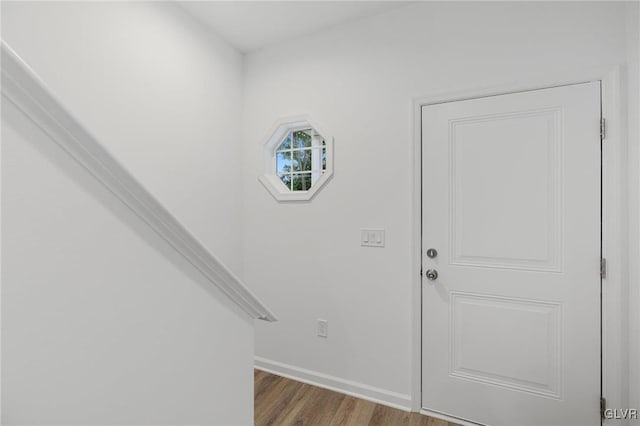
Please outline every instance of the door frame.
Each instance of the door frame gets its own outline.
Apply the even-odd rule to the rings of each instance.
[[[601,94],[602,116],[606,121],[606,135],[602,148],[602,256],[607,259],[607,276],[602,281],[602,395],[606,398],[608,407],[628,407],[628,391],[625,385],[628,375],[628,342],[623,334],[627,320],[627,308],[623,305],[628,288],[626,273],[628,262],[625,235],[627,235],[625,195],[623,191],[627,186],[626,171],[626,159],[627,145],[624,107],[626,87],[624,67],[618,65],[612,69],[599,69],[566,78],[562,78],[433,94],[414,98],[412,106],[413,118],[413,152],[412,174],[413,178],[412,263],[412,357],[412,409],[434,417],[466,424],[472,424],[421,409],[422,345],[422,278],[420,274],[422,264],[422,199],[422,181],[421,177],[422,161],[421,108],[426,105],[520,92],[595,81],[601,81]]]

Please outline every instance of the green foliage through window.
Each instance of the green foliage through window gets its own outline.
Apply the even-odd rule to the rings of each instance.
[[[283,184],[291,191],[307,191],[326,170],[326,143],[313,129],[309,128],[289,132],[285,137],[276,151],[276,170],[279,177]]]

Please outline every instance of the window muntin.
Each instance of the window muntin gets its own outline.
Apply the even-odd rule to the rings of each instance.
[[[277,201],[309,201],[326,185],[333,175],[333,138],[326,133],[308,116],[298,116],[278,119],[268,134],[264,143],[264,173],[258,179]]]
[[[282,183],[292,192],[308,191],[326,171],[327,148],[324,138],[312,128],[289,130],[276,150],[276,173]]]

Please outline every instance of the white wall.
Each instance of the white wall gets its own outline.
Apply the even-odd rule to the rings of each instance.
[[[241,199],[238,194],[241,177],[240,164],[241,147],[239,134],[242,96],[242,56],[177,6],[168,2],[2,2],[2,37],[36,71],[72,112],[114,155],[148,189],[195,235],[236,274],[241,274]]]
[[[279,315],[280,323],[256,327],[256,353],[262,365],[299,373],[316,380],[409,406],[413,380],[412,359],[413,278],[419,271],[413,269],[412,230],[413,98],[435,93],[575,78],[590,69],[608,69],[626,61],[625,5],[613,3],[447,3],[425,2],[403,7],[379,16],[335,28],[313,36],[248,55],[246,62],[244,157],[245,163],[245,279]],[[266,132],[277,118],[306,112],[335,138],[335,177],[310,203],[278,204],[256,179],[262,171],[262,145]],[[386,228],[387,246],[383,249],[360,248],[358,230],[362,227]],[[316,338],[316,318],[329,320],[329,339]]]
[[[629,407],[640,408],[640,243],[640,176],[639,172],[640,158],[640,6],[637,2],[629,6],[629,11],[627,15],[627,52],[629,58],[627,72],[629,78],[628,95],[628,134],[629,148],[628,152],[629,224],[629,284],[629,342]],[[640,419],[636,419],[635,424],[640,424]]]
[[[253,322],[135,217],[3,98],[2,125],[2,424],[194,424],[247,425],[253,421]],[[168,3],[2,3],[2,36],[35,70],[88,129],[214,253],[236,273],[241,272],[240,148],[238,133],[242,90],[242,56],[202,29],[176,6]]]
[[[77,424],[185,425],[189,424],[246,425],[253,421],[253,320],[223,295],[138,218],[7,101],[2,102],[2,425]]]

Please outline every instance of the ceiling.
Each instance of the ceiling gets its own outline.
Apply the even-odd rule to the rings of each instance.
[[[179,5],[192,15],[203,22],[238,50],[244,53],[257,50],[263,47],[304,36],[339,24],[343,24],[360,18],[377,14],[405,5],[411,2],[399,0],[395,1],[179,1]]]

